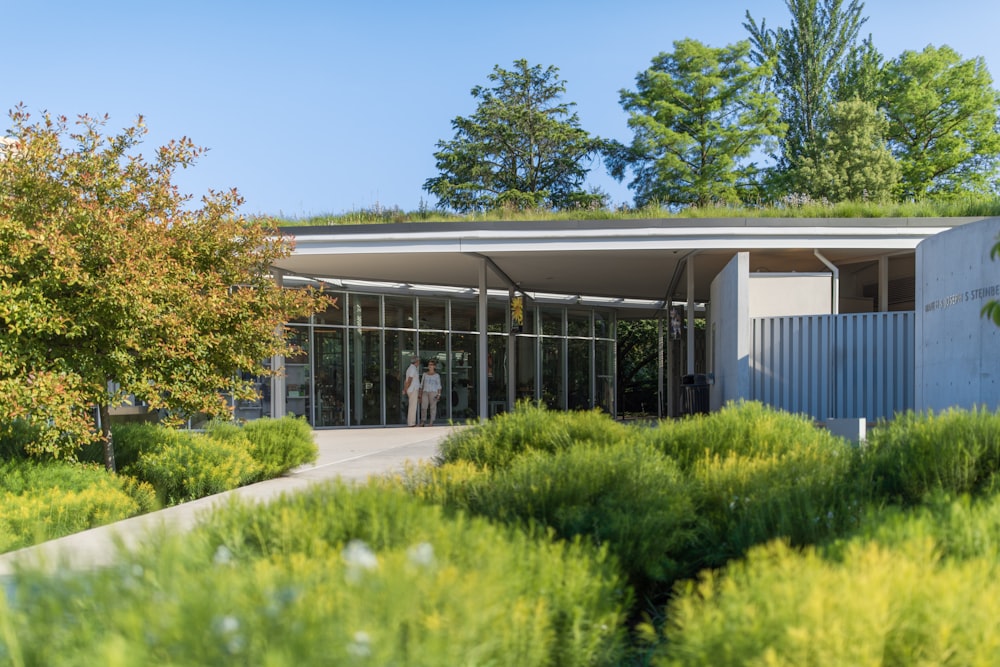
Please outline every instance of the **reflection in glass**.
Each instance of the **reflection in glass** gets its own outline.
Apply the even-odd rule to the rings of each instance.
[[[615,371],[614,366],[615,360],[614,341],[596,340],[595,345],[595,357],[596,405],[610,414],[614,415],[615,377]]]
[[[415,328],[414,315],[414,300],[412,297],[384,296],[385,320],[385,328]]]
[[[350,300],[350,311],[349,324],[353,326],[378,327],[381,321],[380,316],[380,297],[376,295],[361,295],[351,294],[349,298]]]
[[[552,409],[561,410],[566,409],[565,402],[563,363],[563,346],[566,339],[554,338],[542,338],[542,367],[541,371],[542,393],[541,399],[546,406]]]
[[[343,325],[346,312],[344,308],[346,303],[344,293],[340,292],[325,292],[325,294],[335,300],[327,309],[314,315],[314,321],[316,324],[337,325]]]
[[[520,336],[516,337],[516,380],[517,384],[516,395],[517,400],[528,399],[532,401],[537,399],[536,386],[536,349],[538,341],[537,337]]]
[[[477,304],[473,301],[460,301],[456,300],[451,303],[451,329],[454,331],[462,331],[469,332],[478,331],[477,322]]]
[[[489,335],[488,340],[488,346],[489,362],[488,367],[491,371],[488,376],[488,404],[490,416],[507,411],[508,360],[507,358],[508,348],[507,344],[508,340],[507,336],[501,335]]]
[[[419,311],[419,328],[423,330],[429,329],[436,330],[445,330],[447,327],[447,320],[446,315],[447,301],[440,299],[420,298],[418,303]]]
[[[450,417],[458,423],[478,416],[478,400],[477,396],[478,376],[476,365],[478,350],[478,335],[472,334],[451,334],[451,365],[447,376],[450,389]],[[439,415],[442,411],[442,407],[439,403]]]
[[[569,339],[567,343],[568,347],[567,364],[568,384],[567,406],[569,410],[580,409],[588,409],[592,408],[591,391],[591,340]]]
[[[315,362],[315,393],[317,408],[316,427],[333,426],[341,426],[345,424],[344,379],[344,329],[326,329],[316,328],[314,335],[316,353]]]
[[[288,341],[295,347],[297,351],[285,359],[285,411],[287,415],[305,416],[309,424],[313,423],[310,404],[311,386],[309,336],[309,328],[303,327],[289,327]]]
[[[550,335],[559,336],[564,335],[563,330],[563,313],[562,309],[549,307],[543,307],[541,310],[541,327],[543,335]]]
[[[590,310],[567,310],[567,336],[587,337],[591,337],[590,322]]]
[[[371,425],[381,424],[381,413],[380,409],[382,384],[381,369],[381,331],[356,329],[351,332],[351,347],[349,351],[350,363],[350,371],[352,379],[350,397],[350,419],[352,424]]]
[[[386,340],[385,361],[387,365],[383,374],[386,382],[385,405],[386,425],[405,424],[407,420],[407,398],[403,396],[403,387],[405,383],[405,374],[410,362],[411,356],[416,353],[415,336],[414,332],[409,332],[386,330],[385,335]]]

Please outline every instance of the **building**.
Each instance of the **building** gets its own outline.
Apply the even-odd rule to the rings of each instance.
[[[337,307],[291,326],[304,353],[298,358],[272,360],[286,371],[262,388],[262,402],[237,405],[237,416],[303,414],[317,427],[388,425],[405,423],[399,380],[411,354],[437,359],[447,398],[439,410],[440,420],[485,417],[510,408],[520,397],[541,400],[555,409],[600,408],[615,416],[615,322],[628,318],[659,318],[668,329],[686,319],[685,345],[664,344],[663,413],[677,414],[695,386],[708,395],[712,409],[732,399],[756,399],[821,420],[844,417],[874,420],[916,407],[915,335],[920,304],[918,244],[974,222],[990,233],[1000,218],[806,219],[786,218],[717,218],[654,220],[422,223],[285,228],[297,243],[294,254],[273,266],[276,278],[289,286],[303,280],[322,281],[338,299]],[[695,317],[706,319],[704,353],[696,353]]]

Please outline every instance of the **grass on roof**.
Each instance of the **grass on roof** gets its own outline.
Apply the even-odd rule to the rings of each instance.
[[[872,202],[844,202],[833,204],[808,200],[798,201],[788,198],[783,204],[764,206],[726,206],[691,207],[676,210],[656,205],[639,208],[630,207],[567,210],[533,209],[521,210],[503,209],[463,215],[440,210],[423,208],[419,210],[407,212],[397,207],[384,207],[380,206],[337,214],[329,214],[298,218],[289,218],[279,215],[274,218],[279,226],[326,226],[335,225],[436,222],[589,220],[624,220],[637,219],[759,217],[782,218],[906,218],[929,217],[985,217],[1000,216],[1000,198],[980,198],[881,204]]]

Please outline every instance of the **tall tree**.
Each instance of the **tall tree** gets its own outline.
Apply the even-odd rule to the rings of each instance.
[[[863,2],[852,0],[845,7],[843,0],[786,0],[792,23],[787,28],[767,29],[765,19],[758,25],[748,11],[743,25],[749,32],[754,49],[753,56],[757,62],[773,61],[775,66],[773,85],[781,103],[781,119],[787,126],[776,168],[785,176],[786,187],[794,189],[798,186],[795,171],[801,157],[814,154],[817,142],[824,132],[827,112],[836,96],[834,85],[837,80],[849,78],[845,72],[854,63],[860,62],[855,50],[860,29],[867,19],[862,17]]]
[[[749,61],[750,45],[747,41],[721,48],[712,48],[690,38],[674,42],[674,52],[660,54],[653,59],[651,67],[637,75],[637,91],[621,91],[621,104],[629,114],[628,124],[635,131],[631,146],[611,153],[608,162],[612,175],[621,179],[627,167],[634,171],[635,177],[629,187],[635,191],[635,203],[640,206],[653,202],[679,206],[741,201],[741,194],[751,183],[758,169],[749,158],[757,150],[782,133],[776,97],[762,88],[771,71],[768,64],[755,66]]]
[[[873,104],[855,98],[848,101],[834,103],[830,112],[827,131],[817,142],[816,156],[804,156],[800,162],[799,175],[809,192],[835,203],[845,201],[888,201],[893,199],[900,176],[900,166],[886,145],[887,120]]]
[[[252,384],[240,379],[240,372],[261,373],[260,360],[288,350],[282,324],[326,305],[326,299],[310,291],[286,290],[276,286],[269,270],[274,261],[290,253],[289,244],[264,219],[248,219],[236,214],[241,201],[236,191],[207,194],[198,208],[172,182],[175,170],[193,165],[202,150],[185,138],[160,147],[151,161],[136,151],[146,130],[142,119],[116,135],[102,134],[107,119],[80,118],[74,133],[65,118],[43,117],[38,123],[20,106],[11,113],[10,142],[0,163],[0,415],[31,424],[39,430],[36,451],[71,457],[75,447],[91,439],[104,437],[106,467],[115,468],[108,418],[108,407],[121,405],[130,393],[152,407],[220,415],[228,413],[227,393],[240,399],[253,396]],[[100,409],[102,431],[95,430],[94,407]]]
[[[890,122],[889,133],[890,145],[902,166],[903,195],[909,197],[942,197],[965,193],[994,193],[1000,145],[998,122],[1000,95],[992,86],[992,79],[982,57],[963,61],[959,54],[947,46],[927,46],[922,52],[907,51],[886,65],[883,85],[884,103]]]
[[[560,101],[567,89],[556,67],[529,66],[525,59],[514,61],[514,69],[506,70],[497,65],[488,77],[493,86],[475,86],[470,93],[479,103],[471,117],[457,117],[451,122],[456,134],[450,141],[439,141],[434,155],[439,175],[425,180],[424,189],[436,196],[440,207],[468,212],[507,207],[519,209],[547,206],[556,209],[602,205],[606,198],[603,194],[582,190],[591,160],[602,150],[603,142],[581,128],[573,103]]]

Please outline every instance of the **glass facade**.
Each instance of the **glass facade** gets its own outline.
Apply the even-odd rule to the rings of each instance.
[[[285,412],[303,416],[315,427],[405,425],[407,404],[402,394],[403,376],[413,353],[420,357],[421,373],[433,358],[442,378],[442,399],[438,405],[438,424],[478,418],[480,373],[486,374],[488,416],[508,410],[509,382],[513,374],[515,399],[540,400],[553,409],[587,409],[598,407],[614,415],[614,316],[612,312],[576,307],[525,305],[523,329],[511,335],[509,300],[490,297],[487,308],[487,368],[479,368],[478,302],[473,298],[362,293],[352,292],[334,293],[336,305],[308,321],[288,324],[297,353],[285,359]],[[249,418],[270,412],[270,396],[263,396],[259,406],[247,406],[239,417]],[[269,394],[270,384],[261,393]]]

